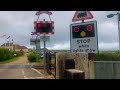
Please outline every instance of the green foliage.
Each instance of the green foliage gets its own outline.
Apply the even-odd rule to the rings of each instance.
[[[9,60],[7,59],[12,59],[14,56],[12,52],[7,49],[0,48],[0,61]]]
[[[10,49],[0,48],[0,61],[5,61],[11,59],[15,57],[16,57],[21,56],[25,53],[21,51],[17,51],[13,52],[8,50]],[[16,56],[15,55],[16,53]]]
[[[31,52],[27,57],[29,62],[36,62],[36,58],[37,56],[38,57],[39,63],[43,63],[43,58],[39,56],[41,55],[36,56],[36,54],[35,52]]]
[[[118,52],[106,52],[108,53],[104,52],[100,52],[102,53],[97,54],[95,58],[96,61],[120,61],[120,53]]]
[[[30,63],[31,62],[35,62],[36,60],[36,54],[33,52],[27,56]]]
[[[29,52],[33,52],[34,50],[30,48],[28,50]]]
[[[15,51],[12,53],[16,56],[15,57],[23,56],[24,54],[24,52],[22,51]]]

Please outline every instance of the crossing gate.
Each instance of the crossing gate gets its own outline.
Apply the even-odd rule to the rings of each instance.
[[[46,52],[46,70],[49,75],[53,75],[56,79],[56,54],[51,54],[50,52]]]

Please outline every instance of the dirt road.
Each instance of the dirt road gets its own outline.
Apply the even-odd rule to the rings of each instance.
[[[44,75],[39,71],[31,67],[33,66],[28,62],[27,58],[27,54],[24,55],[24,56],[17,58],[19,59],[15,61],[7,64],[0,64],[0,79],[44,79]]]

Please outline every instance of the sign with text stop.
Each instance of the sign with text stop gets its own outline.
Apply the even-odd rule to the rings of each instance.
[[[95,21],[91,21],[89,22],[79,23],[71,24],[70,27],[70,46],[71,52],[79,52],[84,53],[82,52],[91,53],[97,53],[98,51],[98,40],[97,36],[98,38],[97,33],[97,22]]]

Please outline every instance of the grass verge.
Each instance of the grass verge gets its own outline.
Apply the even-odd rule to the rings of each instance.
[[[37,63],[44,64],[44,59],[39,59],[39,62]]]
[[[19,57],[16,57],[5,61],[1,61],[0,64],[4,64],[12,62],[18,60]]]

